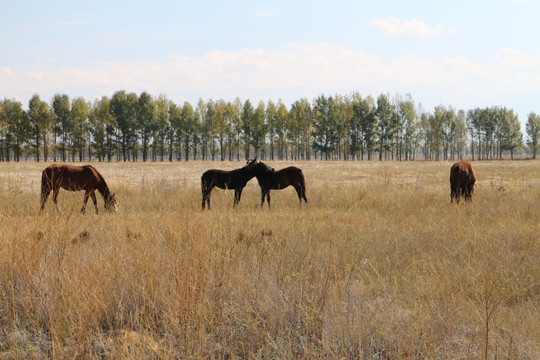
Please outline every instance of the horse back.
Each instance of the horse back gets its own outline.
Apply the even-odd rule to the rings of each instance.
[[[305,183],[303,173],[301,169],[294,166],[290,166],[285,168],[278,170],[265,176],[261,176],[261,179],[258,178],[260,185],[275,189],[283,189],[291,185],[295,187],[298,186],[305,188]]]
[[[103,179],[100,173],[91,165],[80,166],[64,164],[53,164],[42,171],[42,187],[47,186],[52,188],[58,186],[70,191],[87,190],[94,190]]]
[[[222,189],[234,189],[244,187],[250,178],[244,174],[238,171],[232,170],[231,171],[216,169],[212,169],[205,171],[201,177],[201,182],[202,186],[206,188],[215,186]]]
[[[290,166],[285,168],[280,171],[283,171],[287,176],[291,182],[302,184],[304,183],[304,178],[302,170],[299,168],[294,166]]]
[[[465,161],[461,161],[452,165],[451,169],[450,180],[452,188],[463,186],[469,184],[475,184],[476,178],[475,171],[471,163]]]

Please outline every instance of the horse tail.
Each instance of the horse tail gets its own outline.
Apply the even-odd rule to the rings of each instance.
[[[205,178],[204,173],[202,177],[201,175],[201,188],[202,194],[204,197],[205,182]]]
[[[210,170],[207,170],[201,177],[201,181],[202,203],[202,207],[203,211],[205,208],[205,204],[208,203],[208,209],[210,209],[210,193],[212,189],[212,183],[210,180]]]
[[[299,169],[299,176],[301,191],[301,195],[305,202],[307,203],[306,192],[305,178],[301,169]]]
[[[44,203],[48,195],[51,191],[53,186],[52,187],[53,178],[52,180],[53,174],[53,169],[50,167],[48,167],[42,171],[41,188],[41,200],[42,204]]]
[[[305,183],[305,178],[303,174],[303,172],[300,168],[299,171],[300,184],[304,189],[306,188]]]
[[[42,171],[41,184],[41,200],[43,201],[44,194],[46,183],[46,169]]]
[[[209,192],[211,188],[211,185],[210,176],[208,172],[205,172],[201,177],[201,190],[203,198],[204,199],[205,199]]]
[[[457,184],[458,179],[459,175],[459,167],[457,164],[453,164],[451,168],[450,175],[450,183],[452,190]]]

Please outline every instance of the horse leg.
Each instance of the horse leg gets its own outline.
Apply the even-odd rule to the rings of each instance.
[[[295,186],[295,189],[297,193],[297,194],[301,205],[302,202],[303,193],[302,195],[302,189],[301,185],[297,185],[299,186]]]
[[[84,214],[86,213],[85,207],[86,207],[87,202],[90,195],[90,191],[85,191],[84,199],[83,201],[83,205],[81,209],[81,213]]]
[[[307,201],[305,188],[303,185],[301,188],[302,198],[304,199],[305,203],[309,202]]]
[[[469,200],[472,201],[472,197],[474,192],[474,183],[470,184],[469,183],[468,188]]]
[[[97,215],[99,212],[97,204],[97,201],[95,193],[95,190],[90,192],[90,195],[93,201],[95,207],[96,213]]]
[[[206,203],[209,211],[210,209],[210,200],[211,192],[213,188],[213,186],[209,187],[202,185],[202,210],[205,210],[205,205]]]
[[[210,203],[212,188],[208,189],[207,188],[203,194],[202,204],[202,208],[204,211],[205,207],[205,202],[209,211],[210,209]]]
[[[56,206],[57,211],[61,214],[62,214],[62,212],[59,206],[58,202],[58,198],[60,187],[61,186],[54,186],[53,191],[53,201]]]
[[[465,201],[471,201],[472,199],[471,190],[469,185],[467,185],[465,189]]]
[[[270,207],[270,189],[268,188],[261,188],[261,208],[264,206],[265,196],[268,204],[269,209]]]
[[[51,191],[52,190],[48,187],[42,187],[41,200],[41,206],[40,211],[41,213],[44,209],[46,202]]]
[[[261,187],[261,208],[263,207],[265,199],[266,192],[265,188]]]
[[[240,201],[243,188],[237,188],[236,190],[235,188],[235,193],[234,197],[233,208],[233,210]]]
[[[269,209],[270,207],[270,189],[267,189],[266,193],[267,192],[266,198],[268,205]]]

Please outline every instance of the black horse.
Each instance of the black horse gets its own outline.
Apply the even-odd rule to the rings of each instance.
[[[239,203],[243,189],[246,185],[248,181],[255,177],[256,173],[261,170],[260,163],[256,158],[248,161],[246,166],[229,171],[216,169],[211,169],[204,172],[201,178],[202,200],[202,209],[205,210],[205,202],[210,210],[210,198],[212,190],[215,186],[222,189],[234,189],[235,193],[234,197],[233,208]]]
[[[262,162],[259,162],[256,175],[261,191],[261,208],[264,204],[265,196],[269,207],[270,207],[270,189],[283,189],[291,185],[295,188],[301,204],[302,198],[307,204],[305,180],[303,173],[301,169],[293,166],[287,167],[277,171]]]

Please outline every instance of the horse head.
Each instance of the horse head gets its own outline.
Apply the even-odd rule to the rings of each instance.
[[[259,161],[256,165],[256,167],[258,172],[263,174],[267,173],[271,173],[275,172],[275,169],[269,166],[261,161]]]
[[[253,159],[248,159],[246,163],[247,167],[251,168],[252,167],[258,164],[259,161],[258,161],[256,157]]]
[[[115,193],[111,194],[109,194],[105,199],[105,209],[108,211],[113,211],[116,213],[118,213],[117,201],[115,195]]]

